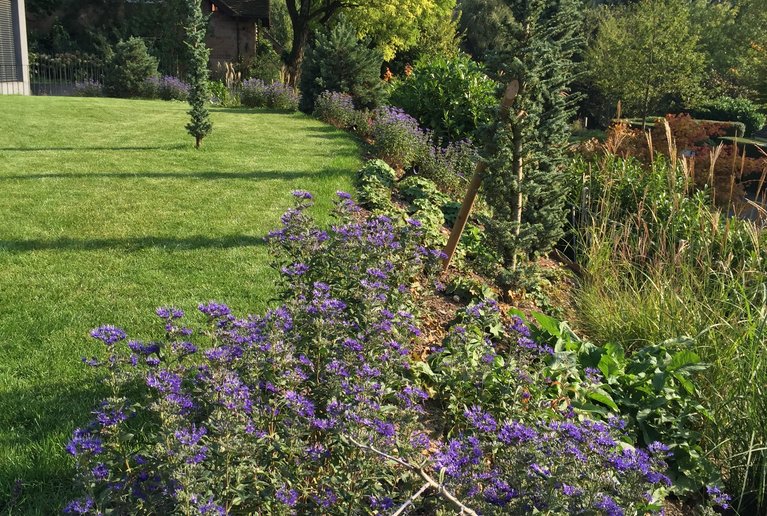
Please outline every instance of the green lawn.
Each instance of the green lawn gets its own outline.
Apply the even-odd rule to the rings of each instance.
[[[73,470],[62,448],[73,428],[86,422],[100,389],[80,358],[94,353],[98,347],[87,335],[90,329],[105,322],[122,326],[133,336],[148,338],[162,333],[153,309],[169,303],[191,311],[198,302],[212,299],[227,302],[238,314],[262,310],[271,299],[273,277],[262,237],[279,223],[279,216],[292,202],[290,191],[300,188],[313,191],[325,213],[337,189],[350,189],[352,172],[360,166],[359,147],[351,137],[305,116],[264,112],[217,110],[213,111],[214,131],[197,151],[184,129],[186,104],[108,99],[0,96],[0,387],[0,513],[51,512],[68,497],[67,486]]]

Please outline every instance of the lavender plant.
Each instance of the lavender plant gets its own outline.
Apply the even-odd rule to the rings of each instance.
[[[456,198],[460,198],[471,176],[478,157],[476,149],[470,140],[466,139],[455,142],[451,142],[444,146],[431,146],[428,151],[420,159],[417,165],[418,174],[435,182],[440,190]]]
[[[250,79],[243,82],[240,97],[241,102],[243,106],[254,108],[257,107],[264,107],[272,109],[288,111],[296,111],[298,108],[299,96],[293,88],[287,85],[277,82],[267,83],[259,79]]]
[[[158,98],[164,100],[174,100],[187,101],[189,92],[189,85],[181,79],[171,76],[164,76],[160,77],[151,77],[146,80],[144,86],[144,95],[150,98]]]
[[[314,103],[314,110],[313,115],[319,119],[340,129],[345,129],[353,131],[359,136],[363,138],[368,138],[371,133],[371,126],[370,113],[366,110],[356,110],[353,103],[353,97],[349,94],[329,91],[325,91],[318,95]]]
[[[75,83],[72,95],[80,97],[99,97],[104,95],[103,89],[103,85],[99,82],[88,79],[84,81],[79,81]]]
[[[430,145],[428,133],[421,129],[416,120],[399,108],[385,107],[376,110],[373,120],[372,136],[374,140],[373,151],[377,157],[385,161],[395,168],[404,169],[411,166],[422,156],[427,153]]]

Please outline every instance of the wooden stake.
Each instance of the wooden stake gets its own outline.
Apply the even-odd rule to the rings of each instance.
[[[482,176],[488,165],[483,159],[477,165],[473,176],[470,182],[457,218],[455,222],[444,251],[446,257],[443,261],[443,272],[448,269],[457,247],[474,204],[477,194],[482,182]],[[518,93],[520,87],[519,82],[515,79],[510,82],[505,91],[500,107],[500,116],[502,119],[507,117],[514,99]]]

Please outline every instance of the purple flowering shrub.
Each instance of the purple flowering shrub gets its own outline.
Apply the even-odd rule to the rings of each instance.
[[[291,87],[287,85],[276,81],[271,83],[267,83],[260,79],[250,79],[243,82],[240,94],[240,100],[243,106],[254,108],[262,107],[279,110],[288,111],[297,111],[300,98],[298,93]]]
[[[106,358],[85,360],[90,366],[106,368],[113,394],[96,409],[91,425],[76,430],[66,450],[75,458],[84,495],[68,507],[69,512],[118,512],[253,513],[370,513],[406,500],[416,475],[406,468],[367,451],[361,445],[419,460],[432,445],[421,419],[426,393],[410,382],[410,346],[419,332],[407,298],[417,278],[436,264],[441,254],[419,247],[416,227],[398,226],[384,217],[361,218],[348,194],[339,193],[338,223],[328,230],[317,229],[306,212],[312,201],[308,192],[295,192],[297,207],[283,215],[283,227],[270,235],[285,289],[284,304],[262,316],[235,317],[225,305],[212,302],[198,306],[208,323],[195,330],[180,309],[162,307],[156,311],[166,326],[162,341],[130,341],[124,331],[107,325],[92,331],[92,336],[105,344]]]
[[[189,85],[181,79],[171,76],[161,76],[163,77],[152,76],[145,80],[142,91],[142,96],[149,98],[168,100],[172,100],[187,101],[189,90]]]
[[[419,125],[417,120],[398,108],[390,107],[383,107],[375,111],[373,119],[372,133],[374,154],[395,168],[405,169],[411,167],[423,155],[428,152],[430,146],[428,134]]]
[[[324,91],[315,99],[313,115],[317,118],[340,129],[350,130],[362,138],[368,138],[371,134],[371,117],[369,111],[355,109],[353,102],[353,97],[349,94],[330,91]]]
[[[509,325],[502,323],[496,301],[487,300],[469,307],[459,314],[441,349],[432,354],[426,374],[431,376],[444,416],[444,431],[448,436],[447,444],[435,456],[435,467],[443,469],[446,484],[470,506],[494,513],[501,507],[507,512],[518,514],[540,511],[564,514],[599,512],[606,514],[640,514],[659,511],[670,480],[665,476],[667,447],[654,443],[648,451],[633,447],[621,419],[614,417],[605,422],[576,414],[567,396],[550,396],[550,382],[537,375],[546,358],[554,355],[554,349],[533,341],[529,328],[516,316]]]
[[[104,95],[103,89],[103,85],[99,82],[88,79],[87,80],[75,82],[72,95],[80,97],[99,97]]]
[[[538,386],[531,373],[553,350],[534,341],[521,319],[506,328],[493,301],[466,308],[428,366],[410,356],[420,334],[415,302],[423,285],[429,284],[443,254],[424,247],[421,224],[416,220],[363,214],[347,193],[338,192],[334,225],[322,229],[311,218],[312,195],[296,190],[296,206],[282,216],[282,226],[268,235],[282,289],[281,304],[262,315],[235,316],[226,305],[214,302],[201,304],[196,318],[173,306],[156,309],[165,333],[159,340],[133,340],[121,329],[104,325],[90,334],[103,344],[103,356],[84,359],[85,364],[103,369],[111,394],[94,410],[91,424],[75,430],[66,450],[75,460],[82,495],[64,510],[69,513],[302,514],[388,514],[422,507],[460,509],[469,514],[527,513],[535,509],[552,512],[622,514],[654,511],[668,484],[664,472],[665,447],[655,443],[645,451],[631,447],[618,418],[603,422],[577,416],[568,403],[544,398],[549,386]],[[429,376],[434,400],[419,380]]]

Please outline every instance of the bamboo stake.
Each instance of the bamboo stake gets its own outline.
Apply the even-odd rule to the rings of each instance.
[[[488,166],[486,161],[482,160],[477,164],[473,177],[470,182],[457,218],[453,227],[446,246],[443,251],[446,256],[443,260],[443,272],[448,269],[457,247],[474,204],[478,192],[482,182],[482,177]],[[519,91],[520,85],[516,79],[510,82],[505,91],[500,106],[500,115],[501,119],[505,118],[508,114],[512,103]]]

